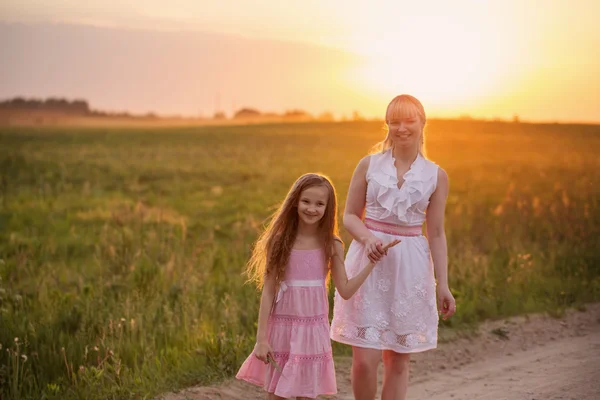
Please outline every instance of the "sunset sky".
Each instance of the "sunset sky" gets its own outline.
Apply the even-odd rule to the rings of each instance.
[[[296,107],[317,114],[326,111],[348,116],[355,110],[368,117],[381,117],[389,100],[396,94],[409,93],[421,99],[431,117],[453,117],[464,115],[487,118],[510,118],[517,113],[523,120],[600,122],[600,29],[596,25],[600,10],[599,0],[499,0],[411,1],[305,0],[301,1],[199,0],[105,0],[101,2],[74,0],[3,0],[0,4],[0,99],[16,96],[85,98],[98,109],[210,116],[218,109],[229,113],[244,106],[278,112]]]

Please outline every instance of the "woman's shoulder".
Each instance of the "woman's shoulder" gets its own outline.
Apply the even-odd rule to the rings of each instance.
[[[438,164],[434,161],[430,159],[423,157],[422,157],[425,167],[431,171],[439,175],[446,175],[446,171]]]
[[[385,163],[389,163],[389,157],[385,157],[391,155],[391,151],[389,148],[388,150],[375,152],[376,153],[371,153],[364,157],[360,162],[364,164],[364,169],[366,173],[368,173],[374,170],[379,170],[385,167]]]
[[[371,162],[371,158],[373,154],[371,154],[364,156],[358,163],[356,169],[362,171],[366,172],[369,168]]]
[[[440,183],[447,185],[448,185],[449,179],[447,172],[442,168],[438,166],[437,167],[437,182],[438,186]]]
[[[436,169],[439,168],[439,165],[434,161],[428,158],[424,155],[420,155],[420,158],[423,160],[424,164],[430,167],[435,167]]]
[[[378,181],[381,185],[391,187],[396,185],[395,181],[397,180],[396,168],[394,165],[394,161],[391,152],[391,148],[386,150],[373,153],[369,155],[369,163],[366,172],[367,181],[369,181],[373,178]]]
[[[423,155],[418,155],[417,169],[420,170],[424,171],[426,175],[435,175],[437,174],[439,169],[440,169],[439,165],[434,161],[427,158]]]
[[[448,182],[448,176],[445,170],[433,161],[423,157],[423,166],[421,176],[421,180],[432,182],[434,191],[440,183]]]
[[[391,149],[385,149],[387,150],[372,152],[370,153],[365,156],[359,161],[358,166],[362,166],[367,168],[372,164],[378,162],[386,157],[386,155],[392,154],[391,153]]]

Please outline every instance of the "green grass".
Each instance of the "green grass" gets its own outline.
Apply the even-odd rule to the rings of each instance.
[[[108,399],[147,398],[163,391],[198,383],[207,384],[233,375],[253,347],[260,293],[245,283],[242,271],[252,243],[267,216],[301,173],[324,172],[334,180],[342,208],[354,165],[382,135],[380,123],[353,123],[277,125],[144,130],[0,128],[0,397],[10,399]],[[428,128],[428,155],[448,172],[452,184],[446,212],[450,281],[459,305],[458,314],[439,329],[466,327],[486,319],[539,311],[560,315],[566,308],[600,300],[600,126],[548,125],[446,121],[432,121]],[[335,345],[337,355],[348,349]]]

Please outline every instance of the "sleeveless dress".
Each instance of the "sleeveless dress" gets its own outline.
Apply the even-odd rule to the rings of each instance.
[[[408,353],[428,350],[437,347],[438,314],[436,304],[436,285],[428,241],[422,233],[422,228],[431,196],[437,185],[438,166],[419,154],[404,176],[404,184],[399,189],[394,157],[390,149],[384,152],[371,155],[369,167],[366,176],[367,184],[365,224],[369,230],[385,244],[399,238],[401,243],[389,249],[388,254],[381,259],[365,282],[352,298],[344,300],[335,292],[331,337],[335,341],[358,347]],[[353,277],[369,262],[364,246],[353,240],[348,250],[345,262],[348,278]]]
[[[257,359],[253,353],[245,360],[236,377],[256,385],[263,386],[266,391],[285,398],[297,396],[314,398],[322,394],[335,394],[337,390],[331,344],[329,336],[329,307],[325,280],[327,272],[324,249],[304,250],[292,249],[284,279],[281,283],[268,323],[268,334],[269,342],[274,352],[274,358],[281,368],[281,374],[272,366]]]

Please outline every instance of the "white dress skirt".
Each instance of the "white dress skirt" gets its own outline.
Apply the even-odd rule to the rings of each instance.
[[[435,348],[437,344],[438,314],[436,304],[436,286],[433,267],[427,238],[421,232],[430,198],[436,188],[439,167],[419,154],[404,176],[404,184],[399,189],[396,170],[391,150],[370,155],[370,163],[367,173],[367,191],[365,224],[369,230],[385,244],[397,239],[403,241],[388,250],[388,254],[381,259],[365,282],[352,298],[344,301],[336,290],[334,301],[334,309],[331,327],[331,340],[358,347],[394,351],[400,353],[419,352]],[[356,276],[369,261],[364,246],[353,240],[348,250],[345,261],[346,271],[349,278]]]

